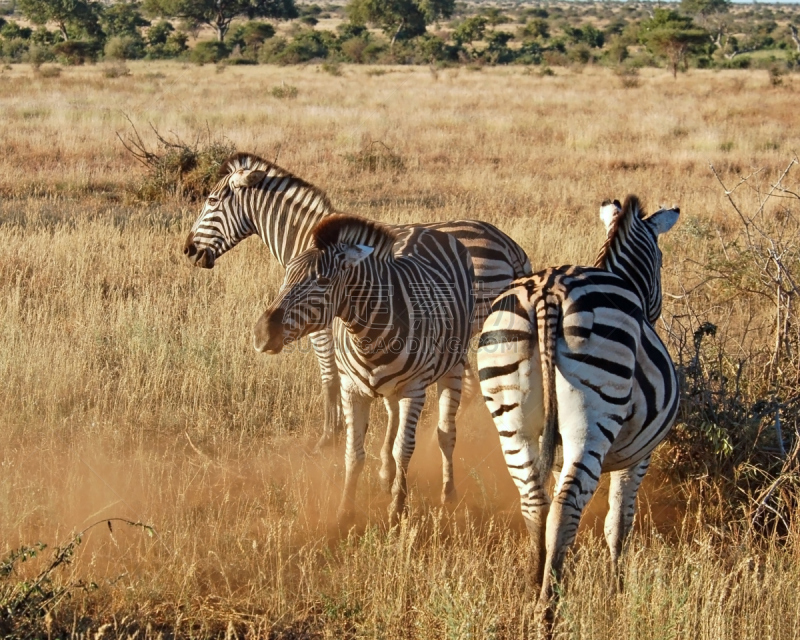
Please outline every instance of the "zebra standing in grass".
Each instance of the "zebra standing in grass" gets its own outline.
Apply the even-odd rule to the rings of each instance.
[[[625,538],[632,524],[636,494],[649,465],[652,450],[664,439],[674,420],[678,404],[678,387],[674,364],[652,325],[661,313],[661,253],[656,239],[676,223],[680,209],[662,209],[645,219],[637,197],[629,196],[621,208],[618,202],[604,204],[600,212],[608,235],[594,268],[574,266],[547,269],[522,280],[495,300],[479,341],[478,364],[483,395],[497,427],[508,469],[520,493],[522,513],[534,542],[534,576],[541,584],[539,606],[549,617],[553,578],[558,578],[566,550],[576,536],[581,513],[595,491],[601,472],[611,472],[609,511],[605,523],[605,535],[615,567]],[[555,484],[552,506],[544,490],[558,441],[562,444],[563,462]]]
[[[345,489],[339,511],[339,521],[346,524],[352,517],[357,481],[364,464],[364,442],[370,405],[375,396],[383,397],[394,428],[400,427],[392,451],[396,476],[381,479],[392,485],[391,519],[395,524],[403,511],[407,491],[406,474],[415,445],[416,426],[425,401],[425,387],[438,382],[439,402],[438,434],[443,463],[443,503],[455,499],[452,460],[455,437],[455,417],[461,394],[461,381],[475,310],[472,261],[465,247],[450,234],[421,227],[393,228],[352,216],[338,215],[325,219],[311,231],[312,247],[288,262],[285,279],[278,296],[254,326],[254,346],[258,352],[279,353],[285,345],[313,332],[332,327],[335,316],[336,361],[341,378],[342,402],[347,425]]]
[[[222,165],[220,179],[207,198],[202,211],[185,242],[184,253],[195,266],[212,269],[218,258],[248,236],[258,234],[282,266],[312,245],[312,230],[323,218],[336,212],[326,195],[319,189],[279,167],[254,155],[237,153]],[[472,258],[476,276],[475,284],[477,304],[473,333],[479,331],[488,312],[491,301],[515,279],[531,274],[530,262],[519,245],[491,224],[475,221],[455,221],[420,225],[452,234],[464,244]],[[337,422],[339,402],[339,383],[331,329],[311,333],[310,339],[319,362],[324,390],[324,426],[317,448],[331,443]]]

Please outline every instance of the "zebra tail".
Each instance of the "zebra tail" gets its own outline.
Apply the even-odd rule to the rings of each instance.
[[[544,425],[540,451],[540,473],[543,486],[553,466],[558,425],[558,408],[556,392],[556,379],[555,364],[557,332],[560,306],[549,296],[545,295],[541,302],[544,307],[543,312],[537,314],[537,328],[542,374]]]

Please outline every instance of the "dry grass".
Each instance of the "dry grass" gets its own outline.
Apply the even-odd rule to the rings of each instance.
[[[381,76],[346,66],[340,78],[309,68],[232,68],[220,75],[211,67],[133,63],[124,82],[104,77],[101,67],[71,68],[47,79],[20,65],[0,76],[0,325],[0,416],[5,428],[0,457],[0,554],[38,539],[54,544],[99,519],[116,516],[152,523],[158,534],[151,539],[139,529],[93,529],[58,580],[96,580],[99,590],[77,590],[42,624],[64,635],[109,625],[109,636],[139,629],[148,637],[164,629],[198,637],[235,632],[277,637],[525,637],[533,592],[524,575],[526,540],[492,425],[483,407],[472,406],[460,420],[457,475],[462,501],[452,514],[437,511],[438,458],[427,413],[412,466],[411,525],[388,535],[382,526],[388,501],[378,490],[375,450],[385,418],[376,407],[373,449],[361,489],[362,512],[357,534],[344,537],[331,524],[342,475],[340,450],[318,459],[305,454],[303,446],[317,435],[322,413],[316,362],[302,347],[274,358],[257,357],[250,345],[251,326],[280,282],[280,269],[256,240],[245,242],[208,273],[187,267],[179,249],[198,208],[179,200],[155,205],[135,202],[138,169],[113,135],[127,127],[123,113],[189,140],[207,127],[241,149],[259,152],[328,190],[340,208],[391,222],[476,217],[496,223],[520,241],[536,265],[591,261],[603,235],[595,213],[600,200],[636,191],[654,209],[660,202],[681,204],[682,224],[665,239],[665,289],[678,293],[678,283],[697,277],[686,261],[705,262],[711,248],[705,227],[733,233],[736,224],[707,166],[712,162],[730,182],[752,167],[782,170],[797,144],[795,77],[774,89],[766,72],[694,72],[675,81],[664,72],[643,70],[637,87],[622,88],[613,74],[597,69],[538,78],[516,69],[442,70],[435,78],[427,68],[399,68]],[[757,546],[744,531],[711,527],[703,520],[704,504],[690,504],[663,475],[653,474],[642,499],[643,515],[626,561],[627,583],[621,596],[605,596],[606,557],[595,535],[603,497],[595,499],[567,582],[558,630],[563,637],[792,638],[799,627],[797,531],[788,546]],[[370,171],[353,162],[380,139],[402,162]],[[298,88],[293,100],[276,99],[270,90],[284,85]]]

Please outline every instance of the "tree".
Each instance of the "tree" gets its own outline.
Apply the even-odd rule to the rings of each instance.
[[[550,36],[550,32],[549,25],[546,19],[537,17],[530,20],[526,23],[521,32],[522,37],[538,38],[544,40],[548,39]]]
[[[715,34],[711,39],[717,47],[723,48],[723,38],[728,28],[728,19],[727,14],[731,4],[731,0],[681,0],[680,5],[681,10],[684,14],[695,17],[699,23],[710,31]]]
[[[709,35],[707,31],[695,25],[692,18],[680,14],[672,10],[656,8],[652,19],[641,22],[640,39],[652,52],[666,58],[674,78],[676,78],[678,68],[686,59],[688,55],[701,52],[704,46],[710,45]]]
[[[298,16],[297,9],[293,0],[144,0],[144,9],[149,13],[166,17],[177,17],[196,22],[209,25],[216,30],[218,41],[223,42],[233,19],[239,16],[246,16],[251,20],[258,17],[276,19],[292,19]]]
[[[680,9],[686,14],[692,16],[709,16],[716,13],[723,13],[727,12],[731,4],[730,0],[681,0],[680,5]]]
[[[453,40],[460,46],[466,44],[470,44],[483,38],[488,20],[484,15],[475,15],[465,20],[457,27],[453,33]]]
[[[125,3],[119,2],[104,9],[100,20],[106,35],[110,37],[117,36],[131,36],[141,39],[140,27],[150,26],[150,22],[144,19],[139,12],[138,5],[133,3]]]
[[[64,40],[70,40],[69,26],[90,32],[94,36],[99,29],[97,17],[99,12],[97,3],[87,0],[19,0],[19,8],[23,14],[36,25],[44,25],[50,21],[56,24]]]
[[[371,23],[380,26],[387,35],[391,34],[391,46],[399,39],[408,39],[424,34],[428,24],[442,17],[450,17],[454,11],[455,0],[351,0],[347,10],[351,21],[357,24]]]

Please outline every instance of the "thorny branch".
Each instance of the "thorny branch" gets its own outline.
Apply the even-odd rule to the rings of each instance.
[[[156,531],[151,525],[118,517],[113,517],[97,521],[72,536],[66,544],[57,546],[51,560],[30,583],[25,582],[20,585],[22,589],[12,588],[10,595],[0,593],[0,629],[9,618],[23,618],[31,613],[32,608],[42,612],[46,608],[51,608],[73,589],[87,586],[82,581],[74,582],[56,588],[47,586],[52,579],[53,572],[61,566],[69,564],[77,546],[82,542],[84,536],[95,527],[105,524],[113,535],[113,522],[119,522],[129,526],[142,528],[152,537]],[[0,579],[15,575],[15,563],[19,560],[25,561],[27,557],[34,557],[47,546],[40,543],[35,549],[25,548],[12,552],[10,556],[0,564]]]

